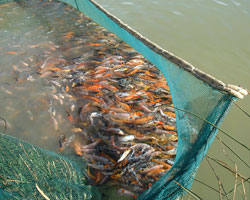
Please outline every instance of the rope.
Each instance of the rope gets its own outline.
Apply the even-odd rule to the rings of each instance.
[[[179,183],[176,181],[174,181],[174,182],[189,194],[197,200],[203,200],[203,199],[193,192]]]
[[[220,191],[205,183],[197,179],[195,179],[193,180],[205,186],[218,193],[220,193]],[[224,194],[223,194],[221,195],[226,195]]]
[[[174,107],[174,109],[176,109],[183,112],[190,114],[202,120],[211,125],[222,132],[224,134],[239,144],[243,147],[247,149],[249,152],[250,150],[250,148],[248,147],[244,144],[228,134],[228,133],[224,131],[218,127],[214,124],[207,120],[189,111],[182,109]]]
[[[226,194],[226,192],[221,180],[220,179],[212,165],[208,159],[207,160],[208,154],[205,158],[207,161],[215,176],[218,182],[219,186],[220,199],[222,199],[222,191],[223,189],[224,194]],[[225,197],[229,200],[227,195],[224,196],[227,196]]]
[[[249,179],[240,174],[229,166],[224,162],[220,160],[213,158],[208,155],[206,155],[206,159],[208,158],[219,165],[226,169],[234,174],[238,173],[236,174],[245,181],[249,183],[250,183],[250,181],[248,180]],[[226,193],[225,191],[224,193]]]
[[[233,152],[235,151],[231,149],[233,148],[231,148],[225,143],[217,136],[215,137],[226,147],[237,157],[238,157],[238,159],[242,161],[249,169],[250,167],[250,165],[249,165],[235,152]]]
[[[226,195],[232,193],[234,190],[234,188],[232,189],[225,194]],[[249,176],[247,179],[243,180],[245,182],[249,182],[250,178]],[[241,185],[243,184],[241,183],[239,183],[236,187],[240,186]]]
[[[234,105],[237,107],[245,114],[250,118],[250,114],[249,114],[243,109],[235,102],[233,100]]]

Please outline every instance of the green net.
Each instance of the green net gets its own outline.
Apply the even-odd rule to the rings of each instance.
[[[1,134],[0,137],[0,148],[1,152],[0,163],[0,199],[87,199],[98,199],[99,197],[94,195],[99,194],[90,186],[86,186],[85,173],[85,168],[82,162],[80,165],[71,160],[57,154],[50,152],[7,135]]]
[[[209,147],[216,136],[217,128],[221,123],[233,100],[244,95],[240,88],[229,86],[200,71],[193,66],[159,47],[137,33],[107,12],[93,1],[89,0],[65,0],[65,2],[78,9],[99,24],[115,34],[139,52],[160,70],[164,75],[167,80],[171,93],[175,110],[178,136],[178,143],[176,159],[170,170],[166,173],[147,190],[140,195],[138,199],[146,200],[177,199],[183,192],[183,187],[190,188],[197,170]],[[6,135],[1,135],[0,140],[1,155],[0,160],[0,199],[96,199],[100,198],[99,192],[86,181],[86,165],[60,155],[47,151]]]

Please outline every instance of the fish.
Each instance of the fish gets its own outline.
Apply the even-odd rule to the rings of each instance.
[[[84,36],[77,31],[65,29],[58,34],[64,43],[57,45],[53,42],[44,42],[31,44],[28,49],[41,52],[38,58],[29,56],[12,69],[17,76],[32,66],[36,66],[33,72],[28,71],[29,74],[39,74],[47,87],[51,87],[49,97],[44,104],[49,111],[54,128],[58,132],[64,122],[73,124],[68,130],[74,134],[68,138],[62,136],[59,140],[59,146],[60,152],[67,147],[72,149],[74,153],[86,161],[88,167],[86,174],[92,185],[100,185],[111,179],[114,184],[124,187],[117,191],[122,195],[126,195],[133,198],[152,185],[164,173],[172,167],[176,152],[178,137],[176,127],[176,118],[168,85],[163,75],[141,55],[124,43],[119,40],[112,34],[102,29],[96,29],[94,23],[79,19],[79,23],[84,22],[84,26],[91,26]],[[19,51],[8,54],[20,55]],[[57,31],[53,29],[48,31]]]
[[[122,143],[123,142],[133,141],[135,138],[135,136],[133,135],[129,135],[125,136],[122,136],[118,138],[118,141]]]
[[[64,145],[66,141],[66,136],[64,135],[60,135],[59,139],[58,143],[59,141],[59,151],[62,152],[64,148]]]
[[[73,37],[75,33],[71,31],[66,33],[62,36],[66,39],[69,39]]]
[[[160,160],[152,159],[152,161],[161,165],[163,165],[164,168],[169,169],[173,166],[169,164],[164,162],[165,161]]]
[[[33,121],[34,120],[34,116],[31,110],[27,110],[26,112],[28,115],[30,120]]]
[[[138,124],[142,124],[146,123],[151,120],[155,118],[154,117],[153,115],[150,115],[143,117],[133,120],[130,122],[128,123]]]
[[[121,135],[125,135],[124,131],[119,128],[109,128],[105,130],[108,132],[110,132],[114,134]]]
[[[14,55],[18,53],[15,51],[9,51],[5,53],[9,54]]]
[[[126,190],[122,188],[120,188],[117,192],[121,195],[123,195],[131,197],[134,199],[138,198],[137,197],[134,193],[128,190]]]
[[[128,149],[124,151],[122,155],[117,161],[117,163],[118,163],[124,160],[128,155],[131,151],[131,149]]]
[[[99,103],[104,103],[104,101],[103,100],[92,96],[82,95],[83,96],[79,96],[81,97],[79,98],[86,99]]]
[[[55,130],[59,130],[59,125],[55,117],[51,116],[51,117],[53,124]]]
[[[71,122],[73,122],[73,118],[72,114],[68,111],[66,111],[67,113],[67,119]]]

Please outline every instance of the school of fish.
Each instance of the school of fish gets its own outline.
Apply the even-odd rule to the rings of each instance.
[[[59,151],[63,153],[68,150],[72,151],[88,164],[86,175],[90,183],[98,186],[111,183],[119,186],[118,194],[127,195],[134,198],[149,187],[171,168],[175,158],[178,140],[175,114],[168,85],[162,73],[142,56],[114,35],[96,24],[86,17],[79,13],[74,15],[74,19],[77,23],[77,31],[64,29],[60,30],[57,43],[50,41],[31,44],[27,51],[39,51],[39,57],[31,56],[12,67],[16,82],[33,81],[38,77],[44,79],[49,83],[52,91],[49,95],[48,111],[51,117],[55,130],[61,129],[54,104],[65,105],[65,118],[73,124],[70,135],[59,135]],[[13,56],[25,53],[11,50],[6,52],[6,56]],[[77,12],[71,7],[64,5],[64,12]],[[39,2],[43,6],[48,6],[53,2]],[[30,66],[34,67],[30,73]]]

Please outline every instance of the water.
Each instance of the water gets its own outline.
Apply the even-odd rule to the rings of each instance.
[[[140,0],[129,1],[99,0],[98,2],[129,25],[162,47],[178,55],[202,70],[227,83],[238,84],[250,90],[250,62],[248,56],[250,52],[250,42],[248,38],[250,30],[249,26],[250,18],[250,1],[238,1],[234,0],[228,1],[205,1],[199,0],[187,1],[170,1],[158,0],[150,1]],[[57,112],[62,114],[59,131],[53,123],[53,116],[48,109],[50,102],[48,95],[56,86],[38,78],[36,73],[25,63],[32,62],[28,60],[18,61],[13,54],[11,63],[6,59],[6,55],[12,55],[11,51],[17,51],[20,57],[32,43],[28,35],[23,37],[20,46],[14,46],[10,49],[2,48],[5,41],[1,40],[0,50],[1,70],[1,93],[1,99],[5,99],[1,105],[2,115],[14,120],[9,122],[8,129],[13,135],[17,135],[21,132],[25,133],[18,138],[27,139],[32,143],[42,146],[47,149],[56,150],[58,146],[57,136],[71,130],[71,125],[65,118],[65,114],[61,109],[60,100],[52,99]],[[250,144],[250,138],[247,133],[250,127],[248,118],[234,106],[224,121],[222,128],[227,131],[233,136],[246,144]],[[0,12],[0,27],[9,27],[13,34],[14,41],[19,39],[27,30],[23,30],[24,25],[28,29],[30,25],[25,23],[39,24],[42,20],[40,16],[32,17],[32,22],[26,22],[26,12],[17,6],[14,10],[10,10],[13,18],[5,22]],[[208,164],[204,160],[196,178],[218,189],[218,184]],[[219,199],[218,194],[212,190],[195,182],[192,190],[204,199]],[[234,177],[223,168],[217,166],[216,171],[225,185],[228,192],[234,185]],[[249,163],[249,153],[219,133],[220,137],[243,157],[245,161]],[[41,44],[45,39],[57,43],[59,37],[54,35],[50,26],[44,26],[45,32],[52,32],[37,39]],[[218,142],[215,142],[209,152],[210,156],[226,160]],[[237,161],[239,172],[249,178],[249,169]],[[250,101],[248,97],[237,102],[245,109],[250,111]],[[12,14],[16,11],[22,14],[13,28],[10,22],[18,19]],[[25,73],[19,74],[17,70],[13,70],[13,64],[24,69]],[[24,81],[33,77],[37,79],[30,84]],[[54,46],[47,45],[48,51],[53,52]],[[26,102],[29,96],[36,97],[30,102]],[[30,133],[36,131],[40,133],[39,137]],[[33,31],[44,32],[37,26]],[[30,90],[40,90],[40,93],[31,93]],[[53,10],[48,10],[47,15],[57,11]],[[249,199],[249,183],[246,187]],[[10,81],[16,86],[5,84]],[[9,101],[17,98],[21,101]],[[13,116],[7,116],[12,110]],[[30,126],[28,133],[25,127]],[[56,20],[60,20],[59,12]],[[51,18],[50,23],[55,19]],[[0,33],[6,36],[5,32]],[[237,199],[242,199],[239,195]],[[39,55],[39,49],[36,54]],[[70,22],[64,24],[71,24]]]
[[[122,187],[134,192],[133,197],[149,187],[157,179],[170,168],[175,158],[175,149],[178,141],[175,124],[175,116],[172,106],[172,101],[166,81],[160,71],[147,61],[133,49],[118,39],[114,34],[110,33],[70,7],[58,2],[34,1],[22,1],[14,3],[4,4],[0,7],[2,13],[0,31],[2,49],[0,55],[3,77],[0,82],[1,90],[1,113],[7,122],[7,133],[52,151],[79,155],[78,159],[85,159],[89,166],[87,174],[90,183],[103,185],[108,179],[110,184],[104,186],[110,188],[111,183],[113,191],[107,193],[105,199],[117,199],[117,191]],[[157,101],[157,109],[154,108]],[[90,143],[91,147],[85,147]],[[158,156],[160,151],[162,158]],[[157,173],[153,172],[157,169]]]
[[[121,19],[130,26],[160,46],[170,51],[189,62],[201,70],[210,74],[226,83],[241,85],[245,88],[250,89],[250,42],[249,38],[250,32],[250,1],[244,0],[197,0],[187,1],[183,0],[175,1],[155,0],[151,1],[147,0],[132,0],[128,1],[116,0],[98,0],[96,1],[113,14]],[[250,130],[249,118],[245,115],[235,106],[233,106],[223,123],[221,128],[225,130],[240,141],[249,146],[250,142],[249,130]],[[218,189],[218,182],[215,177],[206,161],[204,160],[196,178]],[[219,195],[212,190],[195,182],[192,189],[196,193],[204,199],[219,199]],[[234,179],[231,173],[221,167],[217,167],[216,171],[224,184],[227,191],[231,189],[234,185]],[[241,155],[248,164],[250,163],[250,153],[219,133],[218,135],[231,147]],[[228,161],[225,157],[220,145],[218,141],[215,141],[208,154],[217,158]],[[228,154],[237,162],[239,171],[247,177],[250,177],[250,170],[227,151]],[[244,99],[237,102],[241,107],[250,113],[250,101],[249,96]],[[250,185],[246,183],[246,189],[249,197]],[[244,199],[241,195],[235,199]]]
[[[54,151],[58,150],[58,138],[60,134],[69,134],[71,129],[71,124],[66,117],[65,109],[72,101],[68,101],[66,97],[62,96],[63,91],[59,88],[57,80],[54,80],[54,83],[44,77],[40,76],[38,69],[44,62],[47,59],[51,65],[59,64],[60,59],[63,60],[63,51],[55,43],[60,43],[64,33],[62,30],[54,34],[53,28],[57,27],[53,25],[53,21],[59,19],[63,12],[55,14],[57,8],[59,11],[64,9],[60,3],[46,10],[34,9],[34,1],[29,4],[20,6],[18,3],[9,3],[9,5],[1,8],[0,22],[0,53],[1,67],[0,72],[1,78],[0,82],[1,114],[7,121],[7,132],[12,135],[17,136],[32,143]],[[61,98],[65,98],[63,103]],[[54,12],[54,15],[49,14]],[[60,22],[57,21],[58,26]]]

